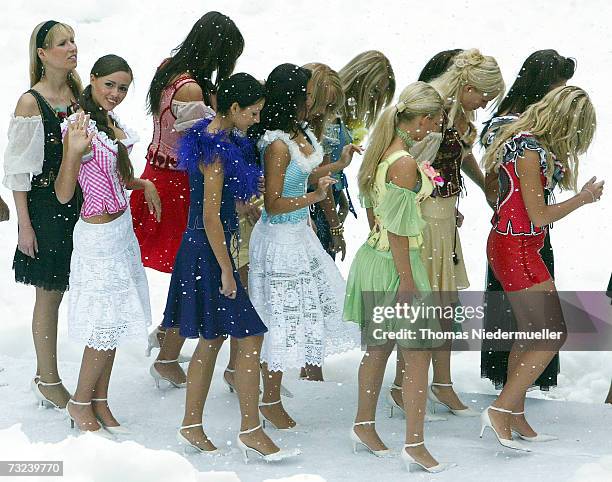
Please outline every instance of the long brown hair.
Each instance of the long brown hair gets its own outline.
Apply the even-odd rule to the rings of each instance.
[[[308,115],[308,121],[317,139],[321,140],[325,125],[338,115],[344,107],[345,98],[340,79],[337,73],[327,65],[320,63],[310,63],[303,66],[303,68],[310,70],[312,74],[313,92],[312,91],[313,102]]]
[[[91,120],[95,121],[98,131],[104,132],[110,139],[116,140],[115,133],[109,124],[109,118],[108,113],[101,108],[95,101],[92,95],[92,86],[88,85],[79,98],[79,104],[85,113],[89,114]],[[116,72],[126,72],[133,78],[132,70],[124,59],[118,56],[110,54],[99,58],[94,64],[90,74],[97,78],[106,76]],[[134,170],[129,157],[127,149],[123,143],[118,141],[117,146],[118,150],[117,155],[117,169],[124,183],[128,183],[134,179]]]

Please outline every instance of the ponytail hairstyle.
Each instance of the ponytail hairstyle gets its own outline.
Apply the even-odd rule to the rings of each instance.
[[[193,77],[202,90],[206,100],[212,94],[209,90],[211,84],[218,88],[220,81],[230,76],[234,70],[238,57],[242,54],[244,47],[244,38],[232,20],[227,16],[215,11],[207,13],[196,22],[183,42],[172,51],[172,56],[159,67],[152,80],[147,96],[147,107],[148,113],[155,115],[159,114],[161,96],[163,89],[167,87],[173,79],[182,74],[186,73]],[[216,72],[214,83],[211,76]]]
[[[389,60],[382,52],[372,50],[360,53],[341,69],[338,73],[341,80],[345,96],[345,122],[350,129],[361,125],[368,129],[374,124],[380,112],[392,102],[395,92],[396,85],[394,73]]]
[[[549,49],[534,52],[525,60],[516,79],[501,103],[494,117],[503,114],[521,114],[532,104],[539,101],[554,87],[558,87],[560,83],[573,78],[577,62],[573,59],[560,56],[556,50]]]
[[[467,121],[471,122],[475,121],[475,112],[464,112],[460,100],[461,89],[468,84],[482,92],[489,94],[489,98],[493,101],[493,106],[497,107],[505,91],[505,84],[497,62],[493,57],[482,55],[478,49],[470,49],[460,52],[455,56],[449,69],[429,83],[438,91],[445,102],[448,115],[448,128],[453,127],[459,114],[463,115]]]
[[[265,86],[251,75],[246,73],[237,73],[222,81],[219,86],[217,98],[217,114],[224,114],[228,113],[232,105],[236,102],[243,109],[255,104],[266,96],[266,91]]]
[[[308,123],[312,128],[316,138],[320,141],[322,137],[325,127],[330,121],[342,111],[345,102],[345,98],[340,79],[337,73],[328,66],[320,63],[309,63],[302,67],[310,71],[312,75],[311,79],[313,87],[312,92],[313,103],[308,112]]]
[[[112,140],[116,140],[115,134],[109,123],[109,118],[108,113],[101,108],[95,101],[92,95],[92,87],[90,83],[84,90],[79,98],[78,102],[80,106],[85,113],[90,115],[90,119],[96,122],[96,127],[98,131],[103,132]],[[118,72],[126,72],[133,78],[132,71],[127,62],[122,58],[113,54],[109,54],[98,59],[94,64],[91,70],[91,75],[97,78],[102,77]],[[127,149],[122,142],[117,141],[117,169],[121,178],[124,183],[130,183],[134,178],[134,170],[129,157]]]
[[[260,123],[253,126],[249,129],[249,136],[253,139],[258,139],[267,130],[281,130],[288,133],[296,133],[301,127],[301,123],[304,119],[304,114],[306,110],[307,84],[311,76],[311,71],[293,64],[286,63],[278,66],[269,74],[265,84],[266,94],[266,102],[260,114]]]
[[[593,138],[596,127],[596,114],[588,94],[578,86],[562,86],[551,91],[540,101],[532,105],[515,121],[501,128],[491,146],[486,150],[482,162],[486,172],[496,172],[504,154],[505,144],[520,132],[528,132],[535,136],[547,153],[548,162],[546,172],[547,180],[551,181],[555,167],[550,155],[553,154],[565,169],[565,173],[559,184],[561,188],[577,190],[577,182],[579,162],[578,156],[586,152]]]
[[[38,34],[41,29],[47,22],[40,22],[34,29],[31,35],[29,45],[29,51],[30,63],[29,67],[30,87],[32,87],[40,81],[44,75],[44,66],[38,54],[37,39]],[[57,23],[49,29],[42,42],[42,48],[46,50],[53,47],[61,35],[67,35],[74,39],[74,31],[72,27],[63,23]],[[83,89],[81,80],[75,69],[67,73],[66,81],[75,99],[78,99]]]
[[[441,112],[444,105],[442,99],[436,90],[430,84],[418,81],[407,86],[400,95],[398,104],[386,108],[379,117],[371,134],[369,143],[358,174],[358,183],[361,194],[369,196],[373,187],[376,171],[384,153],[388,148],[395,136],[395,129],[399,123],[409,121],[418,116],[434,116]]]
[[[447,71],[452,64],[452,62],[456,55],[463,51],[463,49],[453,49],[439,52],[430,59],[421,72],[418,79],[419,81],[430,82],[441,75],[446,71]]]

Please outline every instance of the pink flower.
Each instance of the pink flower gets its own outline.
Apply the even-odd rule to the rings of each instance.
[[[425,161],[425,162],[421,163],[421,168],[422,170],[432,182],[435,186],[443,186],[445,182],[444,178],[440,176],[439,172],[434,169],[429,162]]]

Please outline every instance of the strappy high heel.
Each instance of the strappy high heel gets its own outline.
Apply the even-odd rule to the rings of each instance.
[[[213,450],[206,450],[193,443],[186,438],[181,432],[184,428],[185,429],[193,428],[202,426],[202,422],[198,424],[189,425],[185,426],[181,426],[177,432],[176,438],[180,445],[184,445],[184,452],[187,453],[190,451],[210,456],[220,456],[227,455],[229,451],[217,448]]]
[[[558,437],[552,435],[544,434],[538,434],[533,437],[523,435],[515,429],[511,429],[511,432],[517,435],[521,439],[528,442],[546,442],[551,441],[558,440]],[[511,415],[523,415],[526,413],[523,411],[521,412],[512,412]]]
[[[282,431],[292,430],[296,427],[295,426],[291,427],[279,428],[261,412],[261,409],[260,412],[263,418],[263,428],[265,428],[267,421],[274,429]],[[259,408],[267,406],[270,406],[275,405],[281,403],[281,399],[278,400],[273,402],[259,402]]]
[[[156,360],[151,366],[149,371],[155,382],[156,387],[160,390],[160,381],[163,380],[167,382],[172,386],[179,388],[184,388],[187,384],[186,382],[178,383],[169,378],[163,376],[159,373],[155,367],[155,363],[166,364],[174,363],[179,360],[177,359],[173,360]]]
[[[160,333],[164,333],[164,331],[159,329],[158,325],[148,336],[148,345],[145,351],[145,356],[150,357],[152,349],[155,348],[160,349],[159,339],[157,335]],[[191,357],[180,354],[177,359],[178,363],[187,363],[191,361]]]
[[[132,433],[129,429],[122,425],[114,426],[109,426],[104,423],[100,418],[96,416],[98,420],[102,427],[112,434],[115,435],[119,434],[120,435],[128,435]],[[106,402],[109,400],[106,398],[92,398],[90,402]]]
[[[72,398],[68,400],[66,408],[64,409],[70,421],[70,425],[72,429],[76,429],[83,433],[90,433],[109,439],[114,439],[114,435],[105,430],[103,426],[98,422],[98,430],[82,430],[78,425],[70,413],[68,407],[71,404],[79,406],[90,406],[92,402],[75,402]]]
[[[354,429],[354,426],[375,424],[375,421],[366,421],[362,422],[356,422],[354,423],[350,433],[350,437],[353,443],[353,453],[357,455],[357,449],[358,445],[362,445],[364,447],[372,454],[378,457],[392,457],[394,454],[390,449],[374,450],[361,440],[357,434]]]
[[[428,389],[427,395],[430,402],[432,413],[436,413],[435,412],[436,403],[446,407],[452,414],[461,417],[475,417],[481,414],[469,407],[462,409],[454,409],[444,402],[439,399],[433,390],[433,386],[446,387],[451,387],[453,386],[452,382],[447,384],[448,383],[438,383],[432,382]]]
[[[253,452],[267,462],[275,462],[295,457],[301,454],[300,449],[293,449],[289,450],[285,449],[280,449],[276,452],[269,454],[264,454],[258,450],[247,445],[240,439],[240,435],[251,433],[261,428],[262,428],[261,424],[255,427],[244,431],[241,431],[237,437],[237,445],[242,453],[244,462],[248,464],[248,455],[249,451]]]
[[[396,402],[392,395],[391,391],[394,389],[402,390],[402,387],[397,385],[394,382],[389,389],[387,393],[387,400],[390,410],[389,414],[389,418],[393,418],[394,409],[397,409],[401,415],[405,418],[405,412],[403,407]],[[426,409],[424,421],[426,423],[440,421],[447,421],[446,417],[428,413],[427,409]]]
[[[424,445],[424,441],[412,444],[404,444],[404,448],[401,454],[401,458],[405,465],[406,469],[410,472],[415,468],[420,468],[430,473],[438,473],[446,470],[457,465],[453,463],[439,463],[436,465],[428,467],[414,459],[411,455],[407,453],[405,449],[419,446]]]
[[[61,407],[51,400],[44,396],[40,389],[40,386],[57,386],[62,385],[62,380],[55,382],[49,383],[43,382],[35,377],[32,381],[30,385],[31,390],[38,401],[41,407],[57,409],[58,410],[64,410]]]
[[[501,438],[493,426],[490,419],[488,412],[489,409],[500,412],[505,413],[512,413],[511,410],[508,410],[492,406],[490,406],[484,410],[481,415],[481,428],[480,437],[481,439],[486,428],[490,428],[495,435],[498,441],[502,446],[513,449],[528,452],[532,451],[530,449],[519,442],[514,440],[510,440]]]

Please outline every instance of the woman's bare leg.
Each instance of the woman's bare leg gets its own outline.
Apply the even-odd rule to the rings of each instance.
[[[262,404],[277,402],[272,405],[260,406],[260,412],[278,428],[291,428],[297,424],[286,411],[282,403],[280,390],[282,381],[283,371],[269,371],[266,363],[262,363],[261,367],[263,383],[263,389]]]
[[[160,361],[177,360],[181,350],[185,342],[185,338],[180,336],[178,328],[168,328],[165,332],[163,343],[155,362],[155,368],[163,377],[171,379],[178,384],[185,383],[186,376],[184,371],[178,362],[172,363],[156,363]]]
[[[108,399],[108,394],[109,384],[116,354],[116,350],[113,350],[111,355],[108,358],[104,369],[94,388],[93,397],[91,398],[101,400],[99,401],[93,401],[92,405],[94,413],[99,420],[106,426],[115,427],[120,425],[111,412],[108,401],[104,401],[104,399]]]

